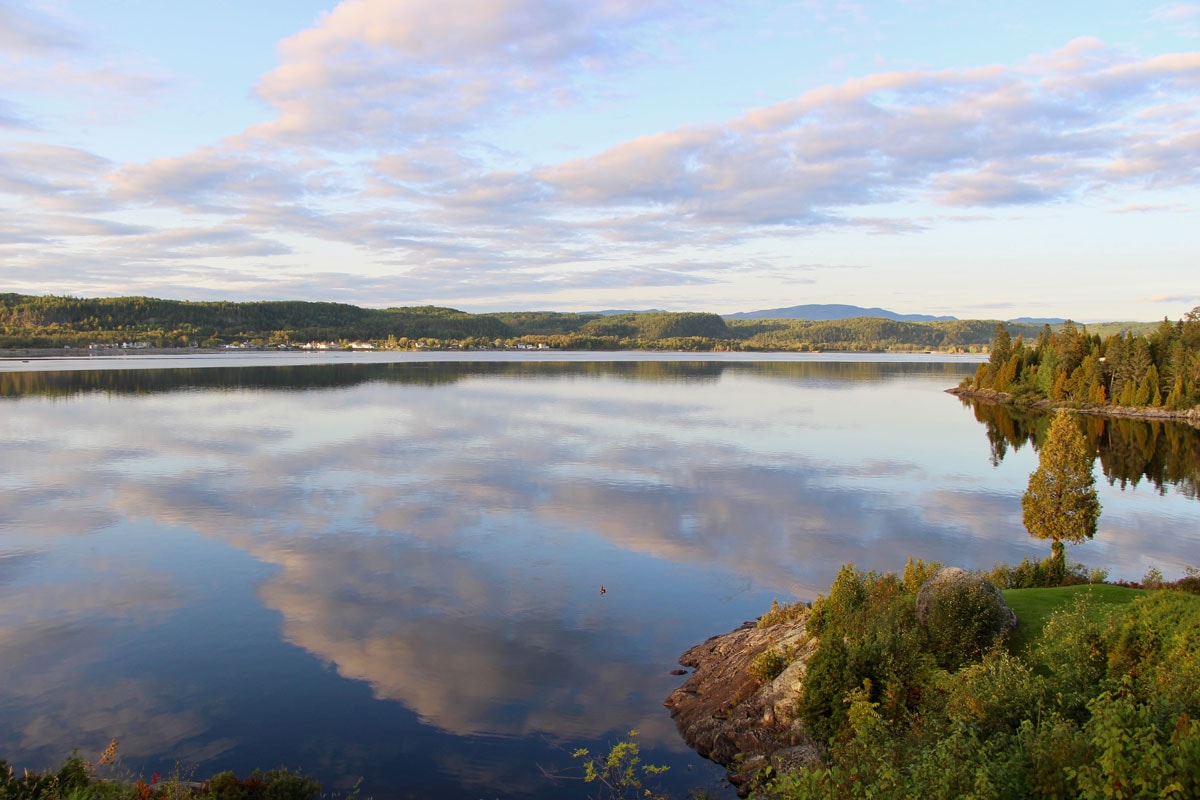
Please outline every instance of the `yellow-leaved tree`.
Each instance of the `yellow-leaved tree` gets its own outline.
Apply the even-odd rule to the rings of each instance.
[[[1077,543],[1094,537],[1101,508],[1095,488],[1093,469],[1094,460],[1085,438],[1069,412],[1059,411],[1055,415],[1040,453],[1038,468],[1030,474],[1027,490],[1022,498],[1023,523],[1033,537],[1052,540],[1052,564],[1055,574],[1060,577],[1065,573],[1065,542]]]

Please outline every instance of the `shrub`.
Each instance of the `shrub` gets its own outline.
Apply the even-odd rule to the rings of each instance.
[[[223,772],[213,776],[205,783],[201,793],[215,800],[317,800],[321,793],[321,784],[314,779],[286,769],[277,769],[263,772],[257,770],[241,780],[232,772]]]
[[[1033,650],[1034,665],[1045,677],[1045,696],[1056,712],[1069,719],[1080,721],[1086,718],[1086,702],[1094,696],[1108,669],[1108,619],[1092,612],[1090,597],[1082,594],[1071,609],[1053,612]]]
[[[17,777],[12,767],[4,760],[0,760],[0,798],[7,800],[59,800],[87,789],[91,778],[90,765],[77,755],[73,755],[64,761],[61,767],[56,771],[39,772],[26,770],[21,776]]]
[[[854,686],[854,674],[850,668],[849,652],[846,644],[838,637],[828,637],[822,641],[819,648],[808,663],[800,696],[797,703],[797,713],[816,739],[826,741],[832,738],[846,718],[846,708],[842,701],[844,694]]]
[[[840,589],[825,602],[821,645],[809,663],[797,710],[813,734],[829,743],[819,766],[780,775],[755,798],[909,798],[913,797],[1050,798],[1200,797],[1200,598],[1178,590],[1130,594],[1093,589],[1036,593],[1044,603],[1074,595],[1075,602],[1053,613],[1031,646],[1014,655],[999,647],[985,652],[981,661],[950,672],[929,668],[929,640],[916,620],[914,599],[902,580],[843,571]]]
[[[951,722],[974,726],[986,735],[1001,733],[1016,733],[1022,721],[1041,705],[1042,686],[1025,663],[1000,647],[989,652],[980,662],[961,669],[949,681],[949,697],[946,710]]]
[[[822,636],[826,630],[839,630],[847,628],[867,599],[865,584],[866,577],[856,569],[852,563],[847,563],[841,567],[828,596],[820,595],[814,602],[808,624],[808,631],[817,636]]]
[[[942,564],[938,562],[926,562],[920,559],[914,560],[910,557],[906,563],[902,578],[903,585],[906,591],[915,596],[919,591],[922,585],[942,569]]]
[[[773,599],[770,609],[757,620],[756,627],[764,628],[797,620],[803,617],[808,610],[808,606],[803,602],[798,602],[781,607],[777,599]]]
[[[577,749],[572,753],[573,757],[581,760],[584,768],[583,780],[588,783],[597,783],[604,788],[610,798],[642,797],[653,798],[661,797],[643,786],[643,780],[647,777],[664,774],[670,767],[660,765],[642,764],[639,745],[636,740],[640,732],[635,729],[628,732],[627,739],[613,745],[603,760],[592,756],[586,748]]]
[[[1109,676],[1114,680],[1130,678],[1139,698],[1153,704],[1162,718],[1161,723],[1173,722],[1181,712],[1200,717],[1200,597],[1173,591],[1158,591],[1140,597],[1128,606],[1119,618],[1110,637]]]
[[[1107,572],[1102,569],[1088,569],[1084,564],[1073,564],[1062,570],[1053,557],[1031,562],[1028,558],[1022,560],[1017,566],[999,565],[983,575],[987,580],[1002,589],[1045,588],[1103,582],[1107,577]]]
[[[757,655],[749,665],[748,670],[752,677],[762,683],[770,682],[780,675],[787,667],[791,661],[786,654],[772,646]]]
[[[1092,748],[1091,757],[1082,760],[1077,768],[1067,767],[1067,774],[1077,781],[1081,797],[1086,799],[1149,797],[1195,797],[1200,795],[1200,722],[1182,714],[1173,725],[1166,728],[1158,723],[1150,706],[1136,701],[1128,691],[1101,694],[1088,705],[1092,714],[1084,728],[1084,734]]]
[[[819,740],[835,737],[847,722],[845,696],[869,682],[868,701],[879,705],[882,716],[889,721],[900,721],[919,701],[932,664],[927,654],[924,636],[916,622],[913,597],[895,575],[860,574],[849,565],[841,570],[827,598],[819,598],[813,608],[813,617],[819,617],[820,646],[809,661],[797,707],[797,713]],[[808,629],[813,630],[812,617]]]
[[[1200,576],[1195,576],[1189,575],[1177,581],[1173,584],[1173,588],[1194,595],[1200,595]]]

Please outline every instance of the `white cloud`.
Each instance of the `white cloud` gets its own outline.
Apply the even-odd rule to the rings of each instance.
[[[39,9],[24,7],[15,0],[3,0],[0,4],[0,52],[21,58],[73,51],[81,48],[81,41],[68,25]]]
[[[1192,4],[1175,4],[1168,6],[1163,6],[1155,10],[1154,15],[1156,18],[1175,21],[1200,18],[1200,5]]]
[[[150,71],[127,69],[119,55],[98,49],[85,33],[63,18],[44,9],[52,4],[36,4],[14,0],[0,0],[0,91],[10,96],[0,96],[0,127],[44,129],[43,113],[28,110],[46,97],[60,96],[70,98],[72,102],[66,113],[76,125],[81,121],[125,121],[130,108],[151,102],[159,96],[168,83],[164,76]]]
[[[339,148],[347,145],[395,147],[423,137],[472,128],[483,116],[560,102],[572,94],[569,75],[610,65],[636,51],[636,29],[658,19],[690,15],[664,0],[635,3],[613,0],[581,4],[564,0],[484,0],[467,4],[427,0],[399,3],[382,0],[345,0],[311,28],[280,44],[281,65],[261,79],[256,94],[279,113],[277,119],[250,129],[250,135],[289,143]]]
[[[171,260],[160,285],[179,285],[224,258],[244,258],[229,279],[241,290],[318,286],[383,288],[382,301],[467,297],[513,285],[536,292],[603,285],[682,287],[711,284],[723,270],[700,266],[699,248],[717,265],[753,257],[775,269],[795,260],[791,251],[765,256],[736,251],[760,236],[780,240],[835,231],[917,235],[940,222],[929,205],[975,209],[985,218],[1011,206],[1063,205],[1091,199],[1120,208],[1145,205],[1132,191],[1196,186],[1200,173],[1200,52],[1137,57],[1086,37],[1018,64],[879,72],[823,86],[719,120],[652,131],[591,154],[555,163],[542,154],[501,151],[489,137],[507,121],[573,100],[648,53],[662,32],[720,4],[653,3],[492,0],[473,4],[348,0],[279,46],[279,63],[256,87],[272,118],[188,154],[120,165],[84,151],[41,144],[0,145],[0,203],[12,212],[0,238],[14,272],[0,277],[1,286],[26,291],[30,274],[65,274],[70,261],[128,270],[141,282],[152,265]],[[70,54],[78,43],[69,29],[44,19],[24,24],[24,50]],[[30,125],[22,107],[0,100],[0,126]],[[322,263],[329,253],[354,256],[352,265]],[[96,70],[105,87],[119,82]]]

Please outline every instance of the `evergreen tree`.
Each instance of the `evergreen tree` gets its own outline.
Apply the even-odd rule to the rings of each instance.
[[[996,380],[1008,362],[1012,353],[1012,340],[1007,327],[1004,322],[997,322],[992,342],[990,346],[989,365],[988,371],[993,383],[992,388],[1002,392],[1005,388]]]
[[[1182,375],[1177,376],[1173,387],[1165,402],[1166,408],[1170,410],[1182,410],[1188,407],[1184,386],[1184,381]]]
[[[1159,378],[1157,368],[1152,364],[1147,371],[1143,380],[1143,384],[1139,389],[1139,394],[1144,394],[1146,398],[1145,405],[1152,407],[1159,407],[1162,403]]]
[[[1093,459],[1084,436],[1069,413],[1061,411],[1055,415],[1040,453],[1038,468],[1030,476],[1027,490],[1022,498],[1023,523],[1033,537],[1052,540],[1052,559],[1056,573],[1065,572],[1065,550],[1063,541],[1077,543],[1094,537],[1101,508],[1097,495],[1093,470]]]
[[[1054,341],[1057,356],[1064,370],[1070,375],[1079,366],[1087,352],[1087,346],[1086,337],[1080,333],[1071,321],[1067,320]]]

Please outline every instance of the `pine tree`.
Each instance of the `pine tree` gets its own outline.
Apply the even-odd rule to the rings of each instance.
[[[1003,370],[1012,353],[1012,341],[1006,325],[1002,322],[997,322],[990,348],[988,375],[993,383],[990,387],[1002,392],[1005,388],[1000,384],[997,378]]]
[[[1093,459],[1084,436],[1069,413],[1060,411],[1055,415],[1040,454],[1038,468],[1030,474],[1027,490],[1022,498],[1023,523],[1033,537],[1052,540],[1052,560],[1056,574],[1065,573],[1065,550],[1063,542],[1077,543],[1094,537],[1101,508],[1095,488]]]
[[[1181,410],[1187,407],[1185,396],[1184,383],[1182,375],[1176,377],[1174,385],[1165,402],[1165,406],[1170,410]]]

